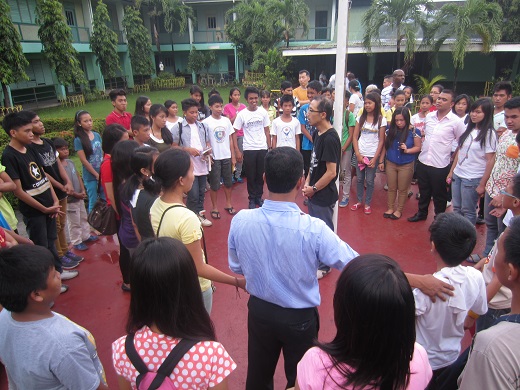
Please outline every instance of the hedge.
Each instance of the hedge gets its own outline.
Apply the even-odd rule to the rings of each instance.
[[[64,139],[68,142],[71,149],[71,155],[75,154],[73,147],[74,134],[73,136],[74,119],[66,118],[57,118],[55,119],[46,119],[44,122],[46,130],[44,137],[51,139],[59,137]],[[0,156],[5,147],[9,142],[9,137],[0,124]],[[93,130],[98,132],[101,135],[105,127],[105,119],[93,119]]]
[[[44,123],[46,128],[45,138],[51,139],[58,138],[63,138],[68,142],[71,155],[76,154],[73,147],[74,135],[73,130],[74,120],[69,118],[61,118],[57,119],[46,119]],[[9,137],[0,124],[0,157],[9,142]],[[99,132],[101,135],[105,127],[105,119],[93,119],[93,130]],[[14,209],[18,209],[18,197],[17,199],[11,191],[3,194],[10,203]]]

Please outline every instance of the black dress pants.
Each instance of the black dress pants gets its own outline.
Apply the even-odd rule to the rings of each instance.
[[[248,303],[248,367],[246,385],[246,390],[260,390],[273,389],[273,378],[280,353],[283,352],[285,373],[287,380],[286,388],[294,387],[297,373],[297,365],[307,350],[313,346],[313,341],[317,338],[319,329],[319,317],[317,308],[294,309],[282,307],[251,296]]]
[[[446,204],[448,200],[448,196],[446,178],[449,173],[450,166],[449,165],[443,168],[437,168],[426,165],[419,161],[417,167],[417,176],[420,195],[418,210],[418,214],[421,216],[427,216],[431,197],[433,197],[435,216],[446,211]]]
[[[246,150],[243,154],[244,166],[247,182],[248,197],[250,201],[257,201],[262,199],[264,182],[263,177],[265,164],[264,160],[268,150],[261,149],[263,150]]]

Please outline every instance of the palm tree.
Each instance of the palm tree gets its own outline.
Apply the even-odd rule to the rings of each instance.
[[[172,34],[175,27],[178,26],[180,35],[184,34],[188,27],[188,19],[194,20],[194,10],[179,0],[142,0],[142,2],[147,5],[149,10],[148,14],[152,19],[152,28],[154,33],[156,46],[160,56],[161,54],[158,32],[158,20],[162,15],[164,18],[164,28],[168,33]],[[175,63],[173,59],[173,68],[175,71]],[[173,51],[173,43],[172,45],[172,53]],[[139,5],[141,1],[138,1]]]
[[[418,74],[417,73],[414,77],[414,78],[418,87],[418,89],[417,93],[421,96],[429,94],[433,86],[441,81],[446,79],[447,78],[443,75],[438,75],[429,80],[425,77],[422,76]]]
[[[481,41],[483,53],[488,54],[493,46],[500,41],[501,35],[501,28],[503,20],[503,13],[500,5],[484,0],[467,0],[461,5],[452,3],[444,5],[440,10],[436,18],[436,22],[432,26],[427,40],[432,48],[433,53],[437,53],[442,45],[446,43],[451,46],[453,60],[453,64],[455,69],[454,80],[454,91],[456,88],[459,69],[460,70],[464,68],[464,61],[468,48],[474,39],[478,37]]]
[[[432,8],[432,4],[430,0],[374,0],[371,6],[364,15],[362,21],[365,31],[363,39],[363,45],[370,54],[372,43],[375,40],[380,41],[383,32],[381,31],[382,27],[386,28],[388,32],[395,34],[397,50],[397,68],[400,68],[400,56],[402,43],[405,42],[405,53],[404,58],[406,63],[410,63],[413,59],[414,54],[416,50],[419,29],[426,35],[427,23],[427,17]]]
[[[284,41],[286,42],[286,46],[289,47],[290,38],[294,36],[296,28],[301,27],[303,30],[303,34],[307,34],[309,27],[308,19],[309,17],[309,8],[303,0],[277,0],[269,4],[269,11],[283,19],[283,31]]]

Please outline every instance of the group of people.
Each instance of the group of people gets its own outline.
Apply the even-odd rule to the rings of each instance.
[[[105,198],[117,217],[122,289],[131,293],[126,335],[112,343],[112,358],[120,389],[137,388],[155,380],[147,371],[178,388],[228,388],[228,378],[238,365],[217,340],[211,318],[214,283],[226,283],[250,293],[248,305],[248,361],[246,389],[273,389],[273,378],[280,352],[284,352],[286,388],[308,389],[329,388],[515,388],[520,372],[518,316],[520,312],[520,195],[519,155],[520,98],[512,98],[509,83],[496,84],[493,103],[484,97],[473,104],[466,96],[467,124],[457,111],[462,105],[454,93],[436,85],[439,95],[421,97],[418,115],[410,115],[402,70],[395,70],[392,83],[380,92],[372,87],[362,96],[359,81],[350,79],[341,140],[332,125],[334,92],[300,71],[298,88],[283,82],[282,95],[271,107],[269,94],[249,86],[244,93],[247,105],[240,104],[240,90],[232,88],[227,106],[214,90],[205,105],[203,91],[195,85],[181,105],[184,118],[179,118],[177,103],[153,104],[146,96],[137,99],[135,115],[128,114],[125,90],[110,92],[113,108],[102,136],[92,130],[92,117],[84,110],[75,114],[74,145],[83,166],[83,181],[68,158],[69,146],[64,139],[46,140],[42,122],[35,112],[24,111],[4,117],[3,127],[11,139],[2,156],[0,191],[12,191],[18,197],[30,240],[18,236],[12,228],[1,229],[6,246],[0,253],[0,361],[6,366],[9,382],[14,388],[107,388],[106,378],[91,333],[50,309],[64,287],[60,279],[76,276],[79,260],[59,238],[68,222],[71,243],[78,252],[97,239],[86,222],[85,198],[90,211],[99,198]],[[350,207],[370,215],[375,173],[386,169],[388,189],[387,219],[400,219],[415,171],[419,186],[419,211],[410,221],[426,220],[430,198],[434,199],[436,217],[430,228],[430,246],[438,268],[434,275],[405,274],[394,260],[384,255],[359,254],[335,234],[332,216],[335,205],[348,206],[352,164],[357,168],[357,202]],[[213,220],[220,219],[216,194],[222,182],[225,188],[226,212],[233,216],[228,237],[228,259],[231,275],[208,264],[203,228],[211,225],[204,213],[204,196],[209,181]],[[320,294],[318,280],[330,272],[331,267],[341,270],[334,296],[335,337],[329,342],[318,342]],[[488,233],[485,257],[472,255],[476,242],[476,212],[481,195]],[[237,212],[231,204],[231,185],[242,180],[240,161],[247,181],[249,208]],[[471,350],[460,354],[463,335],[476,322],[478,331]],[[295,200],[303,193],[309,213],[302,213]],[[454,213],[445,213],[450,181]],[[335,182],[341,172],[343,191],[341,201]],[[461,264],[476,257],[479,263],[473,268]],[[506,91],[501,111],[496,112],[502,92]],[[42,352],[37,360],[29,354],[36,349]],[[263,199],[264,178],[269,194]]]

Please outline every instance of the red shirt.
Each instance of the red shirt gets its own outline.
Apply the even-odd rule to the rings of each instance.
[[[131,128],[131,122],[132,114],[125,112],[121,115],[114,110],[106,118],[106,125],[109,125],[115,123],[121,124],[125,129],[130,130]]]
[[[103,187],[105,194],[107,194],[106,189],[106,183],[112,183],[113,179],[112,169],[111,164],[111,157],[109,154],[105,154],[104,157],[103,161],[100,168],[101,183]],[[111,205],[111,203],[108,197],[109,196],[106,196],[106,200],[108,205]]]

